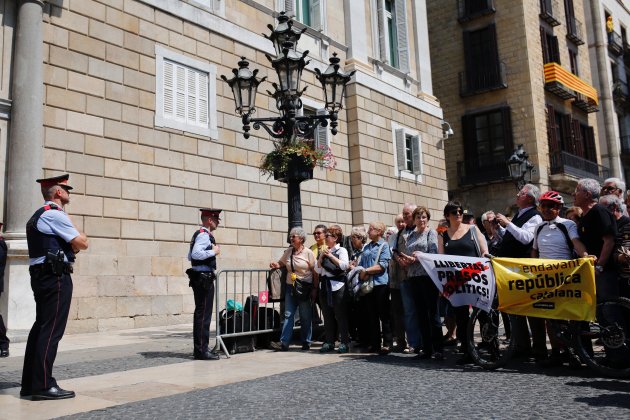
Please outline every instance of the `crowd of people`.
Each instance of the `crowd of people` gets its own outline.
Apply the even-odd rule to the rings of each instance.
[[[473,363],[467,348],[468,306],[453,307],[441,294],[418,259],[422,253],[443,254],[476,257],[490,255],[498,257],[564,259],[591,257],[595,262],[595,277],[598,300],[621,296],[630,297],[630,225],[627,210],[630,198],[621,179],[609,178],[601,185],[595,179],[583,179],[578,182],[573,195],[573,207],[566,207],[563,196],[554,190],[542,193],[536,185],[526,184],[517,193],[515,203],[516,212],[509,217],[489,209],[476,218],[472,211],[456,201],[449,201],[443,209],[443,218],[431,227],[431,211],[423,206],[406,203],[390,228],[376,220],[367,227],[355,226],[345,237],[339,225],[318,225],[313,229],[314,245],[306,248],[307,232],[299,227],[290,231],[290,245],[279,260],[271,263],[270,268],[287,268],[287,280],[281,341],[271,345],[277,350],[287,351],[291,342],[295,315],[299,311],[302,349],[309,350],[313,339],[312,322],[315,307],[320,306],[325,328],[325,336],[320,351],[346,353],[352,348],[382,354],[393,352],[416,353],[418,359],[444,360],[444,347],[459,345],[457,364]],[[549,322],[542,318],[510,316],[511,322],[506,323],[519,356],[532,358],[542,367],[558,366],[564,363],[574,366],[580,363],[555,337]],[[546,347],[548,335],[551,348]]]

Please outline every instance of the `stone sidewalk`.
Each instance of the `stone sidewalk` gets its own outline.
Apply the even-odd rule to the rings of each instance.
[[[264,350],[238,355],[229,359],[222,355],[221,361],[196,361],[192,359],[192,325],[187,325],[170,326],[72,335],[66,335],[61,342],[53,373],[62,388],[74,390],[78,395],[74,399],[46,402],[37,402],[19,398],[19,386],[25,343],[12,343],[9,358],[0,359],[0,419],[39,419],[59,417],[134,402],[188,392],[331,363],[338,362],[343,358],[335,354],[320,355],[314,351],[310,352],[292,351],[284,354],[281,359],[272,351]]]
[[[506,368],[491,372],[473,366],[459,367],[454,362],[457,357],[452,347],[447,350],[445,361],[419,361],[411,355],[393,354],[386,356],[356,353],[320,355],[316,346],[308,352],[292,346],[292,351],[278,353],[266,350],[236,355],[219,361],[193,361],[191,354],[191,325],[172,326],[71,335],[62,339],[54,373],[61,387],[76,391],[77,397],[69,400],[36,402],[19,398],[19,385],[25,343],[12,344],[10,358],[0,360],[0,419],[43,419],[69,416],[75,419],[116,419],[301,418],[359,418],[363,419],[402,418],[460,419],[481,418],[528,418],[559,419],[630,418],[630,381],[601,378],[588,369],[572,370],[565,368],[542,370],[527,362],[511,362]]]

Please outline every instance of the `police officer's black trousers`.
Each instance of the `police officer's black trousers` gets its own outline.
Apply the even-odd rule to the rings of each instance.
[[[10,341],[6,335],[7,331],[2,317],[0,314],[0,350],[8,350]],[[0,297],[2,294],[2,292],[0,292]]]
[[[67,274],[56,276],[31,267],[30,271],[31,277],[31,287],[33,291],[36,305],[36,319],[29,334],[25,353],[22,380],[22,393],[29,393],[47,389],[57,385],[52,373],[53,365],[57,354],[58,344],[64,333],[69,313],[73,287],[71,276]]]
[[[212,315],[214,299],[214,282],[210,282],[206,288],[199,286],[194,286],[192,287],[194,295],[195,306],[193,325],[194,354],[202,354],[208,350],[208,346],[210,333],[209,329]]]

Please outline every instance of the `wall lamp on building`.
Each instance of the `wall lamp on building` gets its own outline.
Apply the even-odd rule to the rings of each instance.
[[[443,135],[442,140],[446,140],[447,139],[451,136],[455,134],[449,122],[442,120],[441,123]]]
[[[298,115],[298,110],[302,108],[301,96],[307,88],[300,88],[302,73],[307,64],[308,50],[300,53],[297,49],[298,40],[306,29],[299,30],[293,26],[293,20],[288,17],[285,12],[281,12],[277,18],[278,22],[277,26],[268,25],[272,35],[266,36],[273,44],[276,55],[274,59],[268,54],[264,54],[277,74],[279,83],[272,83],[275,92],[266,91],[275,101],[276,107],[281,115],[276,117],[252,118],[256,111],[255,103],[258,87],[267,77],[257,78],[258,70],[250,70],[249,63],[243,56],[238,63],[238,69],[232,69],[234,76],[230,79],[222,75],[221,77],[230,87],[234,96],[236,113],[242,117],[244,138],[249,138],[250,125],[256,130],[263,128],[276,142],[276,149],[289,147],[307,139],[312,139],[318,126],[327,127],[329,123],[332,135],[337,133],[338,113],[341,109],[346,86],[355,72],[346,73],[340,70],[340,60],[335,53],[329,60],[330,64],[324,72],[315,69],[317,79],[323,87],[326,114],[308,115]],[[297,158],[290,169],[276,179],[287,183],[289,207],[289,229],[302,225],[301,206],[299,183],[312,177],[312,168],[306,168]]]
[[[519,144],[512,154],[506,162],[508,167],[509,174],[519,191],[525,184],[531,183],[534,166],[528,159],[528,154],[523,148],[523,144]]]

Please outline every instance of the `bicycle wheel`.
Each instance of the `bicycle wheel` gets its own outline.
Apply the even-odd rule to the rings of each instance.
[[[469,319],[468,327],[469,353],[475,363],[485,369],[491,370],[504,366],[510,359],[514,352],[515,346],[514,341],[510,338],[508,333],[510,330],[509,325],[505,325],[503,316],[497,309],[492,308],[490,312],[486,312],[475,307]],[[504,315],[509,324],[509,316]]]
[[[623,298],[617,298],[598,303],[596,311],[596,322],[574,322],[574,347],[582,360],[589,366],[601,374],[610,377],[630,377],[630,300]]]

